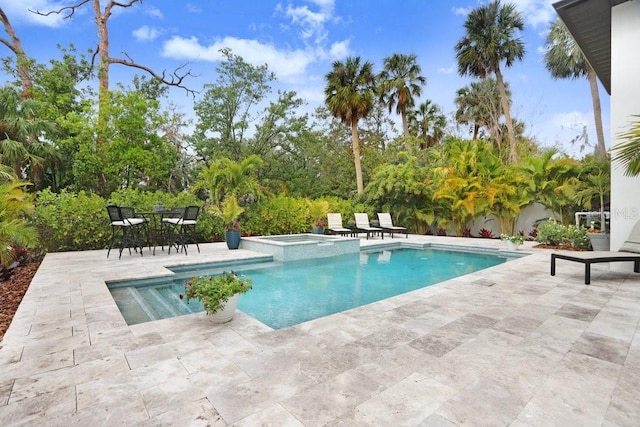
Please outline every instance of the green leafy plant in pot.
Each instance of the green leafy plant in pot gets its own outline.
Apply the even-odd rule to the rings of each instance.
[[[309,214],[311,218],[311,228],[313,233],[318,234],[323,234],[324,232],[325,223],[324,220],[329,210],[329,203],[325,200],[310,200],[308,208]]]
[[[252,279],[240,276],[236,272],[232,271],[217,275],[213,275],[195,276],[185,281],[185,293],[180,295],[180,299],[186,298],[186,302],[189,303],[191,299],[198,299],[203,305],[205,310],[208,315],[218,315],[218,321],[223,322],[230,321],[237,306],[239,295],[247,292],[252,289]]]
[[[241,236],[240,223],[238,219],[240,215],[245,211],[238,203],[237,200],[234,196],[229,196],[224,201],[221,208],[221,214],[226,228],[225,237],[226,242],[229,249],[238,249],[240,244]]]
[[[607,168],[606,170],[601,170],[588,176],[583,183],[581,188],[576,193],[577,200],[582,202],[585,207],[589,209],[592,207],[592,200],[597,199],[599,204],[600,222],[599,228],[593,222],[586,232],[591,241],[591,245],[594,250],[603,251],[608,251],[610,248],[610,237],[606,228],[606,219],[604,209],[605,199],[609,197],[611,184],[610,183],[610,172]]]

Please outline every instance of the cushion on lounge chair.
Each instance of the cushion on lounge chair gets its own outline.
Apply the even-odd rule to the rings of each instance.
[[[368,217],[367,213],[355,213],[354,216],[355,216],[356,230],[360,232],[366,232],[368,240],[370,234],[374,235],[379,232],[383,240],[384,238],[383,232],[382,228],[374,227],[370,226]]]
[[[619,251],[623,252],[627,252],[640,253],[640,220],[634,226],[627,240],[623,244],[619,250]]]
[[[382,229],[390,234],[392,238],[395,232],[405,233],[406,237],[408,236],[407,228],[400,226],[395,226],[392,221],[391,214],[389,213],[378,213],[379,224]]]
[[[330,232],[335,234],[344,235],[351,234],[353,230],[343,227],[342,222],[341,213],[327,213],[327,228]]]

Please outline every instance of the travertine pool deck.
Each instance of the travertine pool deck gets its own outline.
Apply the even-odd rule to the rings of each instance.
[[[549,276],[550,251],[525,249],[533,254],[507,263],[369,305],[276,331],[241,313],[226,325],[212,325],[204,312],[127,327],[111,296],[104,281],[165,274],[164,266],[253,257],[257,253],[245,250],[229,251],[223,243],[202,244],[200,254],[190,249],[189,255],[160,253],[106,258],[106,250],[47,254],[0,346],[0,426],[26,425],[247,426],[413,426],[481,425],[486,426],[636,426],[640,424],[640,277],[631,266],[600,264],[593,267],[591,286],[583,285],[584,265],[559,260],[555,277]],[[412,236],[383,242],[407,241],[501,248],[501,241],[430,236]],[[381,239],[362,240],[362,246],[380,244]]]

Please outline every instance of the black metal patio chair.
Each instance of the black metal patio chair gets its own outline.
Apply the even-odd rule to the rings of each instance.
[[[119,248],[119,260],[125,247],[129,249],[130,255],[132,246],[136,252],[140,248],[140,254],[142,257],[142,242],[140,238],[140,232],[145,222],[143,218],[128,217],[123,212],[122,207],[115,205],[108,205],[107,210],[112,230],[112,235],[107,254],[108,259],[110,252],[118,236],[120,241]],[[132,213],[125,209],[128,214]]]

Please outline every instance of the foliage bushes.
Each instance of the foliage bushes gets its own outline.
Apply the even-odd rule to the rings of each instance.
[[[106,213],[106,200],[94,194],[88,194],[83,191],[76,193],[71,193],[64,190],[57,194],[47,189],[40,191],[37,195],[34,222],[40,238],[40,245],[45,252],[98,249],[107,247],[110,236],[109,222]]]
[[[245,219],[242,225],[242,230],[249,234],[269,235],[302,233],[310,231],[310,227],[315,221],[314,213],[309,204],[309,199],[280,195],[275,197],[265,198],[245,212]],[[363,204],[355,204],[347,200],[332,197],[324,199],[317,199],[327,201],[329,212],[341,213],[345,221],[354,217],[354,212],[366,212]]]
[[[37,195],[35,212],[33,220],[40,238],[40,245],[45,252],[103,249],[108,247],[111,236],[111,232],[106,207],[109,203],[127,206],[134,206],[138,212],[151,211],[160,199],[165,207],[195,205],[202,206],[202,202],[198,201],[194,195],[187,193],[172,194],[161,192],[144,192],[137,190],[124,190],[113,193],[108,201],[95,194],[88,194],[83,191],[76,193],[64,191],[56,194],[47,189],[40,191]],[[199,241],[212,241],[216,234],[221,235],[222,226],[221,221],[202,209],[198,222],[197,232]]]
[[[570,225],[566,226],[559,223],[553,218],[551,218],[544,222],[538,227],[537,232],[536,241],[543,244],[555,245],[571,247],[578,249],[588,249],[590,244],[585,228],[574,225]]]
[[[47,189],[38,192],[35,211],[32,220],[40,236],[40,245],[44,252],[104,249],[108,247],[111,235],[106,206],[112,204],[135,207],[138,212],[152,211],[160,200],[165,207],[196,205],[203,206],[198,217],[197,232],[198,240],[202,242],[221,240],[224,233],[222,219],[207,208],[195,195],[185,192],[174,195],[163,192],[145,192],[138,190],[123,190],[112,193],[108,201],[95,194],[89,194],[82,191],[77,194],[65,191],[57,194]],[[281,195],[264,199],[247,209],[242,219],[241,229],[248,234],[261,235],[286,234],[308,232],[314,220],[308,199]],[[336,198],[328,198],[329,212],[341,212],[344,219],[353,218],[354,211],[365,212],[364,205],[353,204],[349,201]]]

